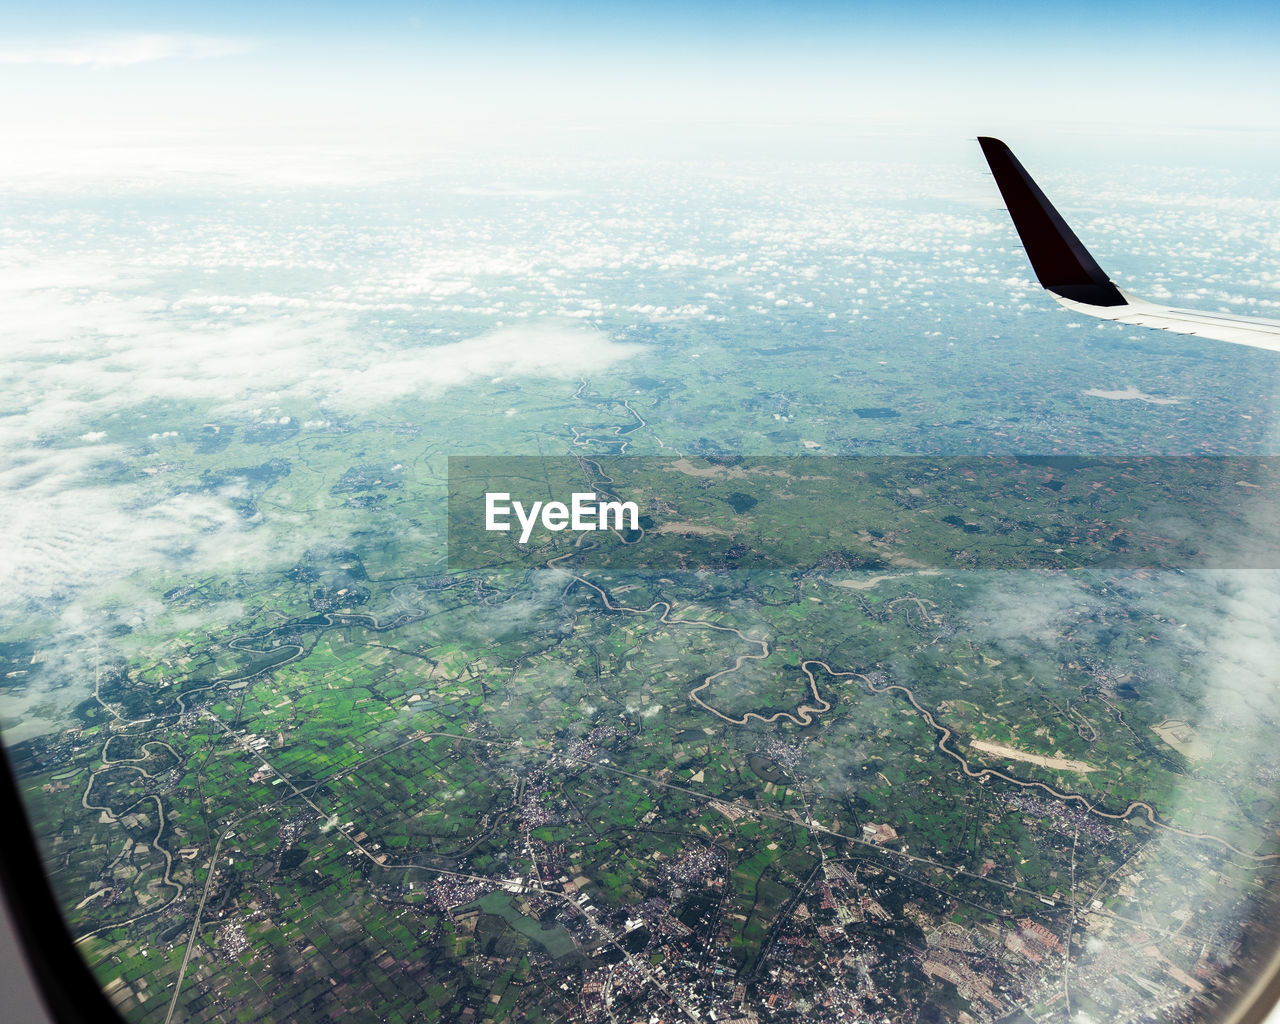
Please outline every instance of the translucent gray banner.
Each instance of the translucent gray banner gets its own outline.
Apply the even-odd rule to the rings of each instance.
[[[1203,568],[1277,568],[1280,564],[1277,500],[1280,467],[1274,457],[723,457],[696,458],[614,457],[450,457],[449,462],[449,561],[452,571],[542,565],[557,559],[587,559],[598,567],[645,572],[832,569]]]

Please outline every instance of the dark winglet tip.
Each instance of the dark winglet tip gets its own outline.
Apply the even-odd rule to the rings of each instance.
[[[1043,286],[1061,297],[1090,305],[1115,306],[1127,304],[1125,299],[1056,210],[1006,144],[992,137],[978,137],[979,141],[1011,218],[1038,279]]]

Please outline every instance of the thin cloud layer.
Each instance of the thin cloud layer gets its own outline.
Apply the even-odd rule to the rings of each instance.
[[[117,68],[175,58],[202,59],[236,56],[251,52],[256,46],[256,41],[245,38],[174,33],[139,33],[135,34],[116,34],[56,44],[43,43],[11,44],[0,51],[0,64],[85,66],[100,69]]]
[[[130,282],[107,283],[83,265],[67,269],[73,287],[52,286],[49,274],[30,271],[0,291],[7,313],[0,335],[7,357],[4,385],[10,407],[22,411],[0,423],[0,439],[11,446],[63,436],[111,440],[108,416],[149,400],[183,400],[202,403],[219,412],[241,412],[263,404],[293,402],[336,412],[356,412],[377,404],[419,395],[434,395],[472,380],[514,375],[565,378],[598,371],[644,350],[642,346],[621,344],[587,326],[567,320],[541,319],[498,328],[460,341],[438,344],[371,337],[342,313],[261,309],[197,317],[177,303],[128,294]]]

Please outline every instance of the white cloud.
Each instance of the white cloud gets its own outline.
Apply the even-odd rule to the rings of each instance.
[[[576,324],[546,321],[500,328],[473,338],[434,347],[393,352],[348,352],[343,363],[332,361],[297,385],[297,389],[327,404],[356,410],[368,403],[393,400],[421,393],[436,393],[471,380],[507,375],[570,378],[604,369],[615,362],[641,351],[641,346],[619,344],[598,331]]]
[[[136,34],[117,34],[59,44],[37,43],[10,45],[0,51],[0,65],[43,64],[85,66],[103,69],[135,65],[173,58],[194,59],[234,56],[250,52],[256,45],[252,39],[173,33],[140,33]]]
[[[571,378],[600,370],[644,350],[642,346],[618,343],[599,331],[569,319],[538,318],[441,345],[369,336],[344,313],[315,308],[241,307],[214,313],[203,300],[186,299],[171,303],[152,297],[127,294],[147,284],[125,276],[113,281],[89,265],[71,259],[65,266],[10,265],[11,276],[0,284],[0,301],[7,311],[0,335],[7,362],[0,374],[6,395],[21,412],[0,421],[0,439],[12,452],[36,440],[58,437],[97,442],[109,414],[152,400],[188,400],[207,404],[219,413],[237,413],[290,401],[303,402],[303,412],[326,410],[355,413],[370,406],[422,394],[433,395],[470,381],[509,376]]]
[[[86,481],[108,449],[97,445],[74,449],[54,449],[24,453],[0,466],[0,490],[7,498],[0,506],[0,531],[12,541],[0,559],[0,580],[6,595],[4,604],[65,597],[87,585],[101,585],[123,578],[136,569],[163,565],[189,566],[206,573],[213,567],[268,563],[274,557],[294,557],[306,541],[298,538],[300,523],[275,531],[256,530],[233,512],[224,495],[185,492],[158,494],[131,476],[121,483],[87,485]]]

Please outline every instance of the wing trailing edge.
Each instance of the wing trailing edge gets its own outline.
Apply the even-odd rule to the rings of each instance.
[[[1098,318],[1272,350],[1280,352],[1280,321],[1166,307],[1127,294],[1113,283],[1008,147],[998,139],[981,136],[978,140],[1040,284],[1065,308]]]

